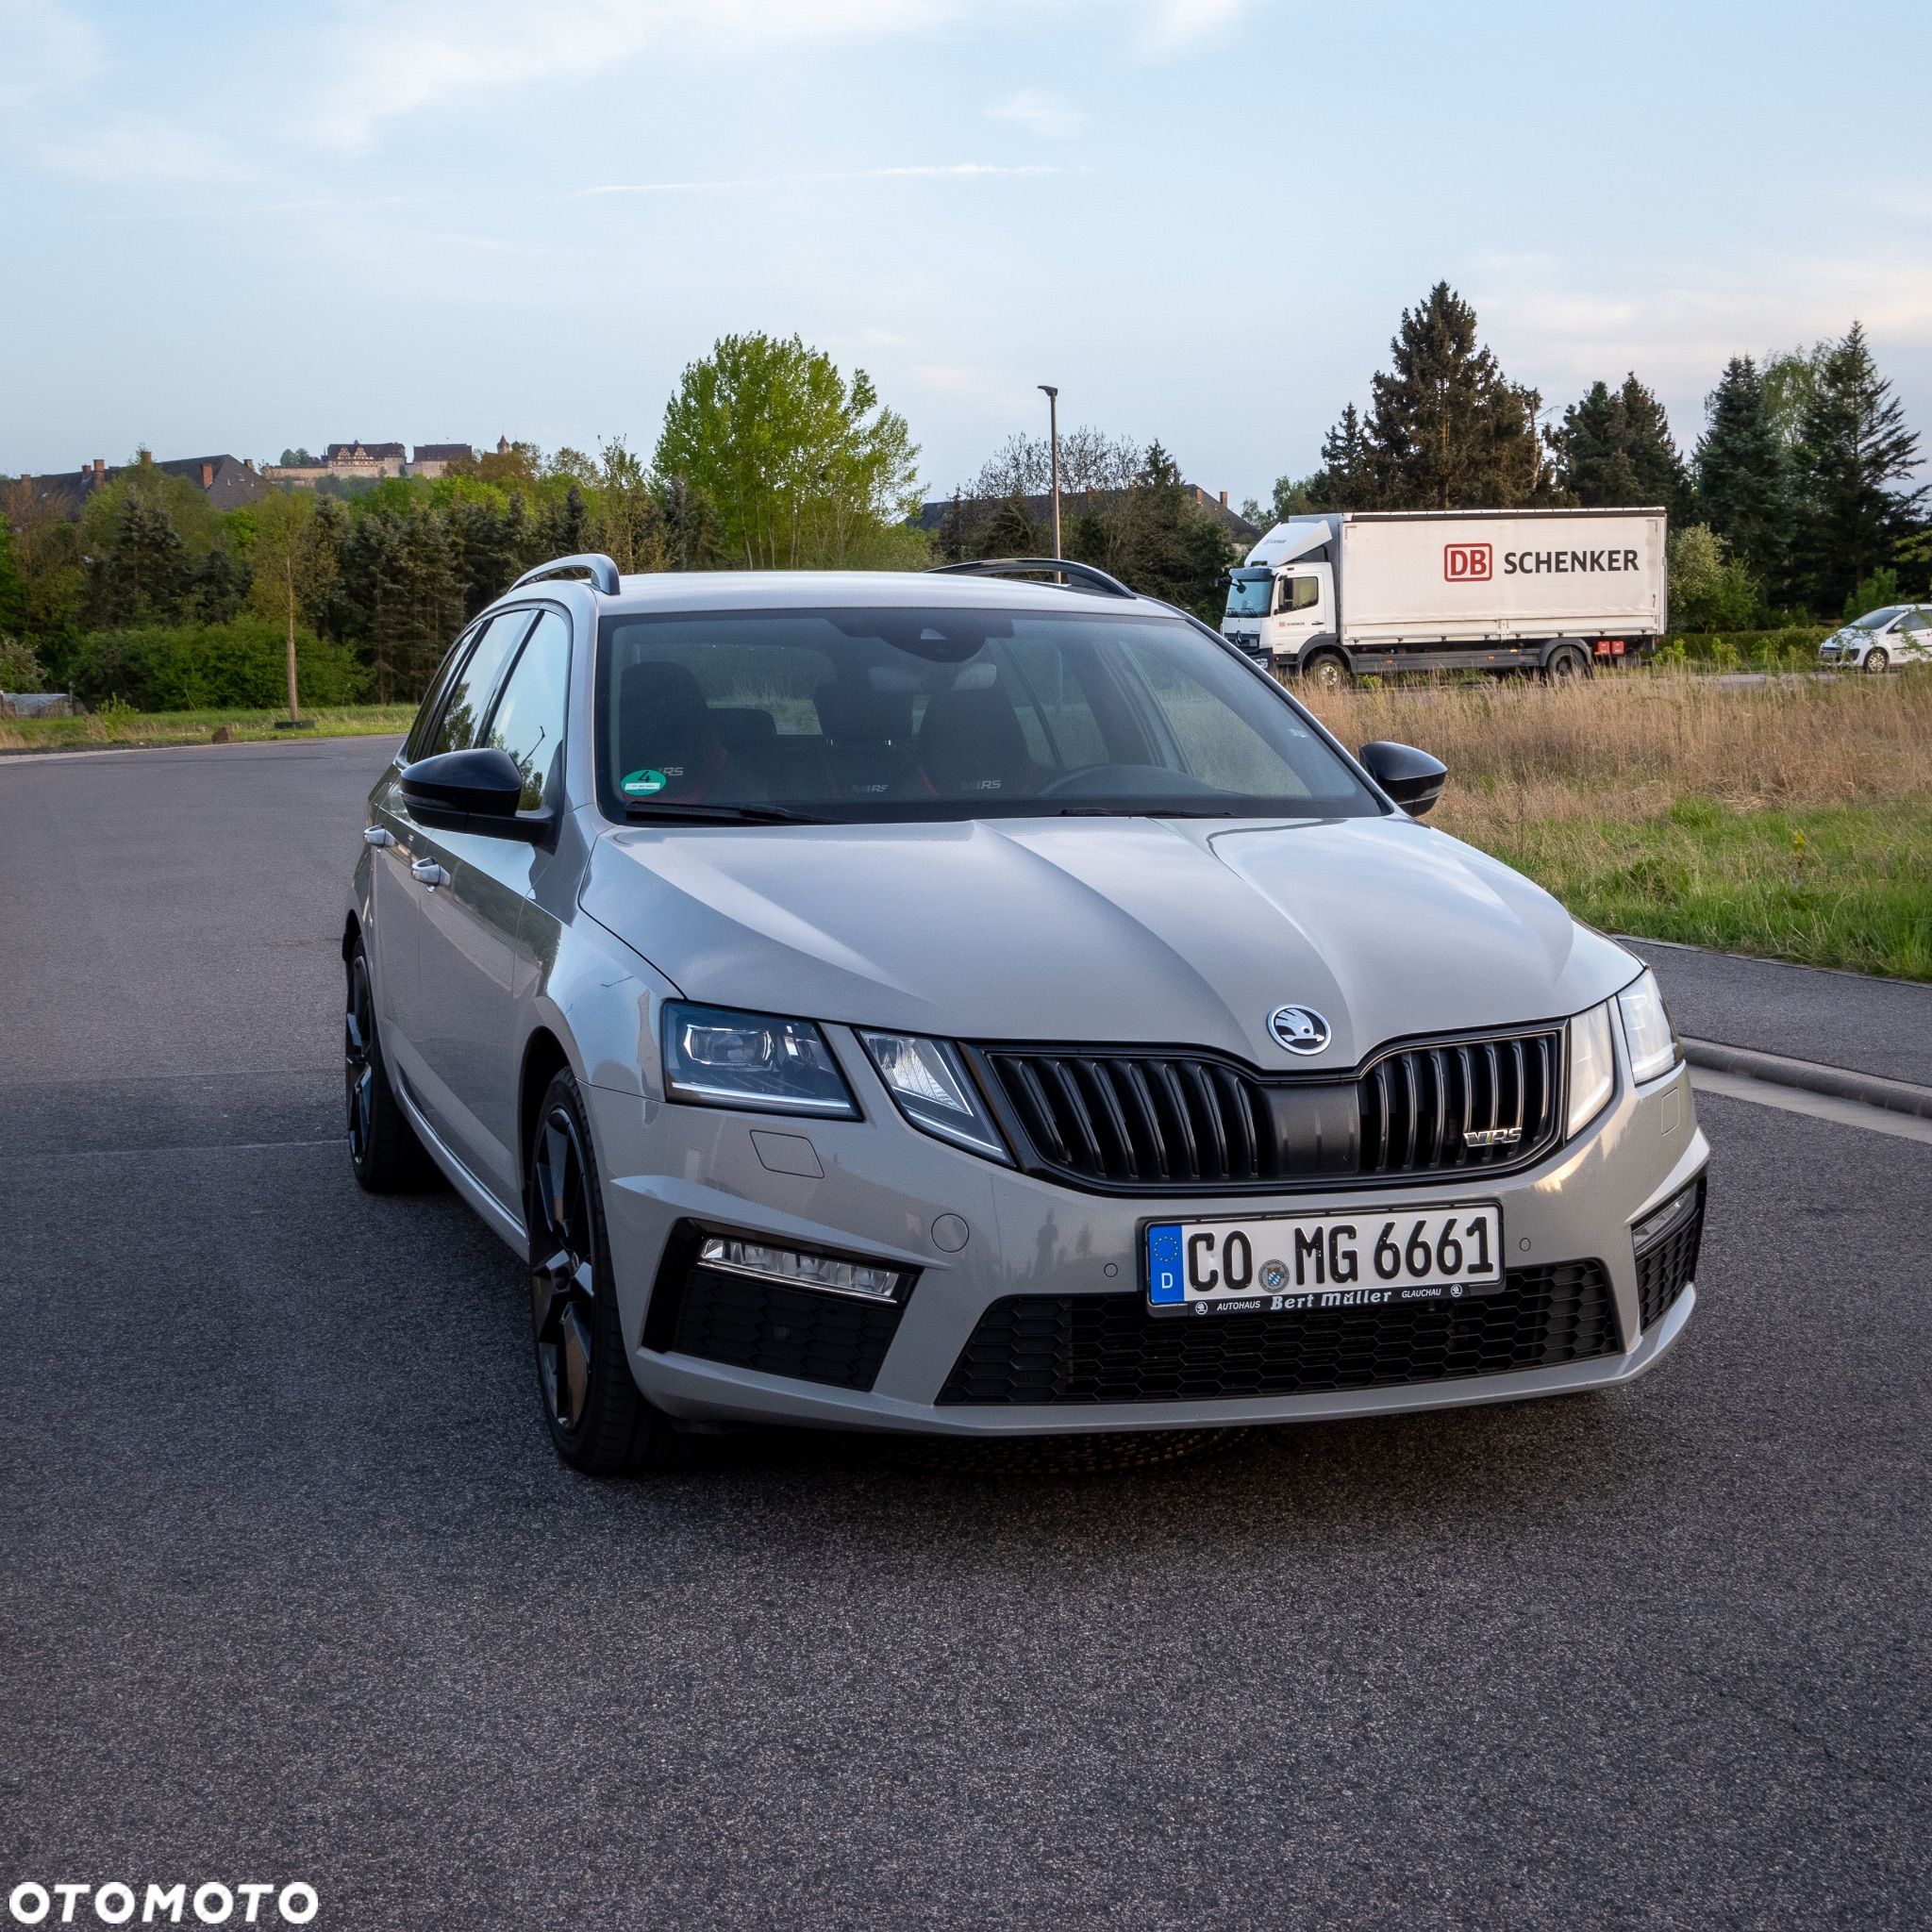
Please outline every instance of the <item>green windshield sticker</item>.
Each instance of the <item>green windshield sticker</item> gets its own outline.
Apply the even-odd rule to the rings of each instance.
[[[620,790],[626,795],[651,795],[662,790],[667,782],[665,774],[656,769],[642,769],[627,774],[620,780]]]

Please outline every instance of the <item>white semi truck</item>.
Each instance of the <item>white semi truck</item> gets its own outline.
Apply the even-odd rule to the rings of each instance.
[[[1445,670],[1538,672],[1555,677],[1585,675],[1596,664],[1644,656],[1666,628],[1666,514],[1660,509],[1324,513],[1292,518],[1271,528],[1231,575],[1222,633],[1264,664],[1328,685],[1359,674]]]

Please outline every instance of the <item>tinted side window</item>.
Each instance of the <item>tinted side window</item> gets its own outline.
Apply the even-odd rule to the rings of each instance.
[[[560,759],[564,738],[569,673],[570,635],[566,622],[554,611],[541,614],[510,674],[491,717],[487,742],[510,754],[525,777],[520,808],[526,810],[540,808],[561,782]]]
[[[453,645],[437,670],[404,743],[400,756],[406,763],[424,756],[433,723],[455,667],[460,662],[471,641],[470,634],[465,634]]]
[[[506,612],[490,621],[450,687],[448,700],[428,752],[433,755],[475,747],[491,699],[516,647],[530,624],[532,613],[528,609]]]

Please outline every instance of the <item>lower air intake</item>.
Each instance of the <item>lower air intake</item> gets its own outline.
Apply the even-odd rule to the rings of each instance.
[[[1498,1295],[1394,1307],[1184,1318],[1153,1316],[1139,1294],[1008,1297],[985,1311],[939,1395],[942,1406],[1039,1406],[1150,1403],[1305,1394],[1420,1385],[1562,1365],[1616,1354],[1621,1344],[1608,1275],[1600,1261],[1589,1260],[1509,1272]]]

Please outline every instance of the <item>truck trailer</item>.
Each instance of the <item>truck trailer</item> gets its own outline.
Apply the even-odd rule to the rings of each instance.
[[[1340,684],[1357,675],[1427,671],[1536,672],[1551,677],[1584,676],[1598,663],[1616,663],[1648,654],[1667,621],[1666,514],[1661,508],[1320,513],[1274,525],[1255,545],[1243,565],[1232,570],[1222,634],[1265,665],[1324,684]]]

